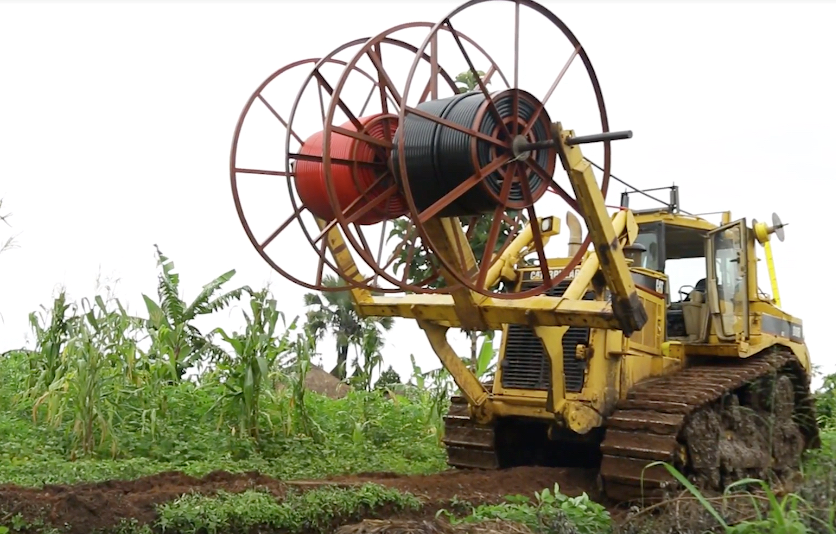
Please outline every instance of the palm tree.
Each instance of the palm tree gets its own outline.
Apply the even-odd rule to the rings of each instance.
[[[389,317],[372,319],[360,317],[357,313],[352,300],[350,292],[346,291],[323,291],[324,299],[317,293],[308,293],[304,295],[304,306],[312,308],[306,314],[309,329],[317,339],[322,339],[326,333],[333,333],[336,339],[337,363],[330,373],[341,380],[345,379],[347,375],[346,369],[349,349],[352,345],[356,347],[368,347],[364,354],[366,360],[376,359],[378,347],[382,345],[382,333],[378,329],[378,325],[385,331],[391,330],[393,319]],[[323,280],[323,285],[330,288],[348,287],[344,281],[328,274]]]

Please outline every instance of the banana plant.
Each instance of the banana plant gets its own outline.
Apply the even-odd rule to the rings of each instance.
[[[143,293],[143,297],[149,314],[147,327],[152,340],[152,348],[150,353],[155,359],[167,362],[170,370],[170,381],[180,381],[190,365],[208,360],[214,362],[222,359],[227,355],[220,347],[214,344],[210,335],[204,335],[191,323],[196,317],[210,314],[224,309],[234,301],[240,299],[243,293],[254,294],[248,285],[218,294],[220,290],[237,273],[234,269],[226,272],[204,286],[196,298],[189,305],[180,297],[179,276],[174,270],[174,263],[160,251],[159,247],[155,245],[158,260],[157,265],[162,268],[158,278],[158,303]]]

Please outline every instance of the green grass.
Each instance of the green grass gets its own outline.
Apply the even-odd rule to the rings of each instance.
[[[389,471],[406,474],[435,472],[445,468],[446,458],[429,409],[418,401],[403,397],[396,401],[384,399],[380,392],[352,392],[345,398],[336,400],[313,394],[306,395],[311,420],[316,430],[315,437],[287,430],[277,418],[285,408],[283,397],[277,396],[274,404],[265,402],[265,430],[260,442],[241,436],[210,409],[218,394],[217,387],[201,388],[189,383],[163,387],[161,394],[168,399],[166,420],[158,420],[153,434],[143,426],[140,417],[130,418],[130,407],[113,419],[106,437],[89,456],[79,456],[69,420],[57,425],[34,421],[31,412],[33,401],[9,402],[15,392],[0,390],[0,431],[5,443],[0,452],[0,482],[29,486],[131,478],[169,470],[181,470],[191,475],[201,475],[219,469],[237,472],[256,470],[281,479],[311,478],[362,471]],[[15,378],[26,367],[23,357],[0,358],[0,376]],[[5,389],[18,382],[9,379],[1,388]]]
[[[159,519],[154,526],[161,531],[172,531],[181,534],[234,534],[252,532],[255,528],[259,531],[279,531],[292,533],[307,532],[331,532],[336,526],[360,519],[381,510],[389,512],[415,512],[421,510],[422,504],[416,497],[372,484],[368,484],[352,490],[330,488],[316,489],[303,493],[291,492],[280,502],[267,493],[250,491],[234,494],[224,492],[212,497],[197,495],[186,495],[177,500],[158,507]]]

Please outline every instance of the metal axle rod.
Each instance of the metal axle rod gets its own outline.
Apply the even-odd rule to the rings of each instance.
[[[588,144],[597,142],[621,140],[632,138],[632,130],[608,132],[568,138],[565,142],[568,145],[575,145]],[[533,142],[526,142],[522,136],[518,136],[515,140],[512,146],[515,156],[532,150],[554,148],[557,144],[557,140],[553,139]]]

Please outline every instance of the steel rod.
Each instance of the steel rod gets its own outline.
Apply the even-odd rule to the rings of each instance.
[[[632,138],[632,130],[625,130],[627,131],[606,132],[604,133],[573,137],[566,140],[566,145],[576,145],[593,143],[598,142],[610,141],[628,139]]]
[[[632,138],[632,131],[628,130],[626,131],[608,132],[583,136],[571,137],[566,140],[566,145],[576,145],[607,141],[621,140]],[[527,152],[533,150],[553,148],[556,146],[558,140],[552,139],[533,142],[515,142],[513,148],[518,153]]]

